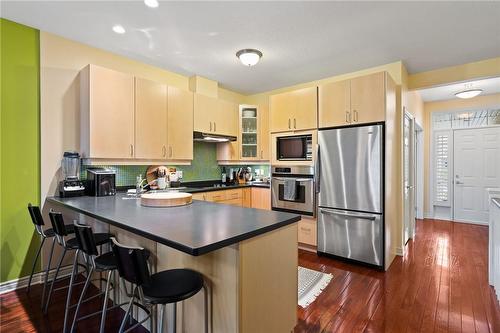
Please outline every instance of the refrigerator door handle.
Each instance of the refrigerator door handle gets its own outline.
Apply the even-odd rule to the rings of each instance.
[[[336,211],[323,208],[320,208],[320,212],[324,214],[335,215],[339,215],[349,217],[353,217],[370,220],[376,220],[376,216],[360,213],[353,213],[355,212],[349,213],[341,211]]]
[[[317,144],[316,147],[316,155],[314,168],[316,188],[316,193],[319,193],[320,191],[320,148],[319,144]]]

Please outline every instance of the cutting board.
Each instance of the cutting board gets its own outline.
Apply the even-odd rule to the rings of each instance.
[[[141,205],[149,207],[174,207],[186,205],[192,203],[192,194],[188,193],[174,192],[160,192],[158,193],[146,193],[141,195]]]

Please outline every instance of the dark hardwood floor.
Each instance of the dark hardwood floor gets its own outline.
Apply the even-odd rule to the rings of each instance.
[[[500,332],[500,308],[492,289],[488,284],[488,227],[443,221],[425,220],[416,222],[416,239],[409,241],[407,254],[403,257],[397,257],[386,273],[348,264],[322,257],[303,251],[299,251],[299,262],[301,266],[334,274],[333,280],[318,298],[305,309],[298,308],[298,324],[294,332],[482,332]]]
[[[417,234],[415,240],[409,242],[407,255],[403,258],[398,257],[386,273],[326,258],[301,250],[299,254],[299,264],[304,267],[332,273],[335,277],[321,295],[306,309],[298,308],[298,324],[294,332],[500,332],[500,309],[493,292],[487,281],[488,237],[488,227],[440,221],[426,220],[417,222]],[[42,315],[39,307],[41,286],[34,286],[30,295],[21,290],[0,295],[0,332],[61,332],[64,313],[65,291],[56,292],[47,317]],[[105,332],[116,332],[123,314],[120,309],[109,313]],[[80,323],[78,332],[98,332],[99,318],[93,318]],[[82,313],[93,312],[102,305],[99,299],[82,306]],[[146,332],[143,328],[135,332]]]
[[[40,332],[45,333],[62,332],[63,328],[64,313],[66,298],[66,289],[54,292],[49,310],[47,315],[43,315],[40,306],[40,301],[42,288],[40,284],[32,286],[30,293],[26,293],[25,288],[0,295],[0,333],[21,332]],[[118,332],[121,321],[124,315],[124,311],[120,309],[114,309],[108,312],[106,323],[106,332]],[[98,315],[78,323],[76,331],[88,333],[93,332],[99,332],[100,316]],[[102,309],[102,298],[98,297],[81,305],[80,315],[88,314]],[[77,303],[83,284],[75,287],[76,292],[73,295],[72,300],[73,304]],[[88,296],[98,294],[98,289],[90,285]],[[56,287],[67,285],[70,279],[64,279],[56,284]],[[130,331],[136,333],[144,333],[149,331],[141,327]]]

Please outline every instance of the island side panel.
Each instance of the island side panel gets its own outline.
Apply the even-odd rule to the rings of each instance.
[[[240,284],[240,333],[269,332],[292,332],[297,322],[298,282],[298,243],[297,237],[298,225],[295,223],[290,225],[239,243],[240,255]]]
[[[203,274],[208,283],[211,290],[212,299],[211,303],[212,313],[211,323],[209,332],[238,332],[238,291],[239,253],[237,245],[228,246],[201,256],[192,256],[158,243],[157,248],[157,267],[158,271],[176,268],[190,268]],[[178,306],[177,319],[177,332],[194,333],[204,331],[204,305],[203,290]]]

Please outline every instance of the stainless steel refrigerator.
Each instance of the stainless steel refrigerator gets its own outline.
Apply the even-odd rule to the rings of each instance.
[[[318,135],[318,146],[316,166],[318,210],[317,214],[318,228],[318,254],[327,254],[377,266],[383,268],[384,262],[384,129],[382,124],[319,130]]]

